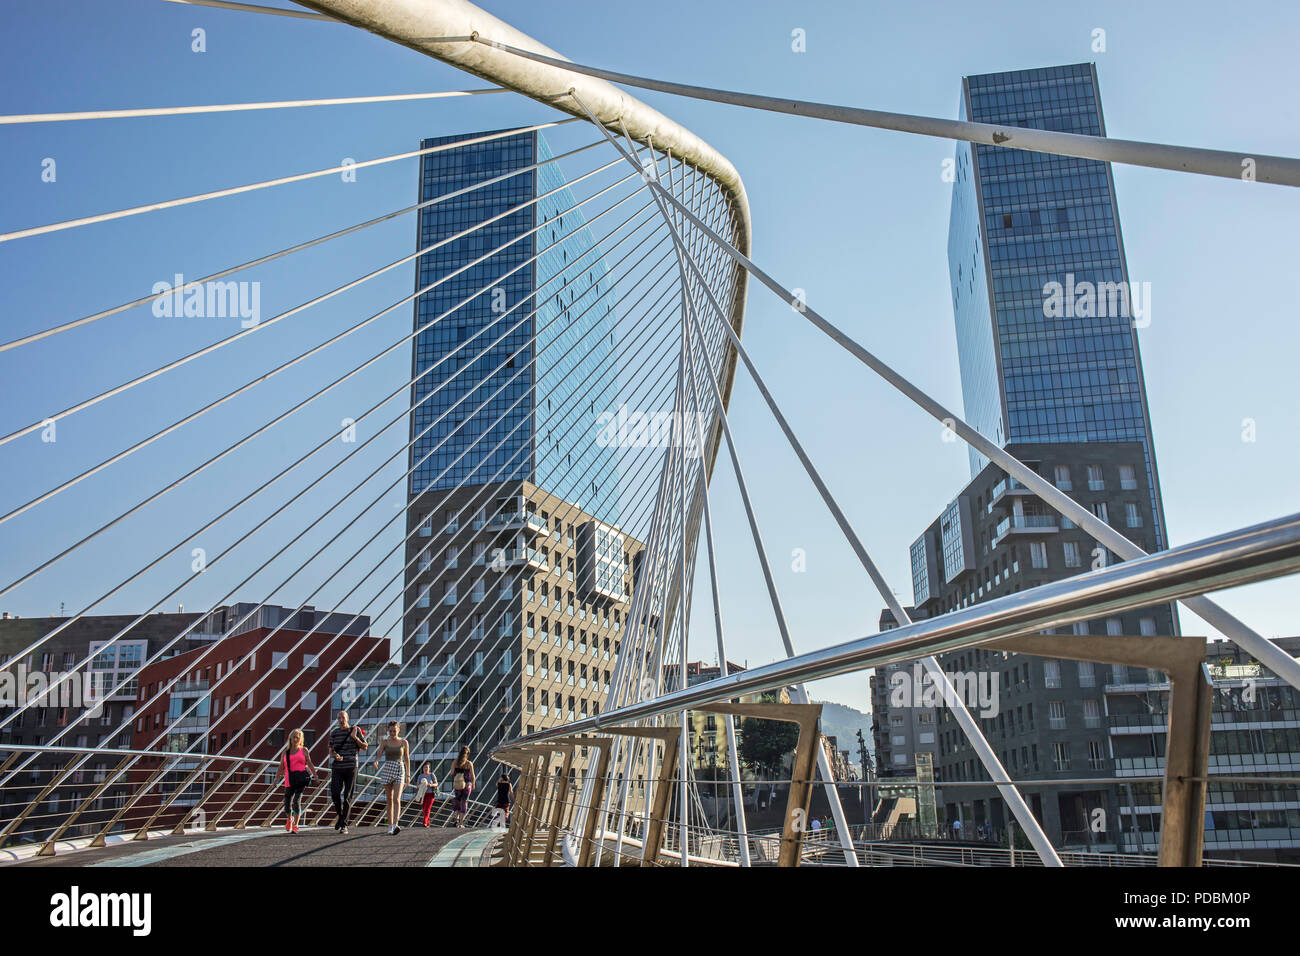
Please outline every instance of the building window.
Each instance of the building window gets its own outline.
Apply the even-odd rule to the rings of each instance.
[[[1078,663],[1078,680],[1080,688],[1087,687],[1095,687],[1096,683],[1095,668],[1092,662],[1082,661]]]
[[[1105,769],[1106,763],[1103,749],[1101,741],[1095,740],[1088,740],[1089,754],[1089,765],[1090,769],[1098,770]]]
[[[1094,698],[1089,698],[1082,701],[1085,727],[1094,728],[1099,727],[1101,723],[1100,703]]]
[[[1064,544],[1064,563],[1067,568],[1077,568],[1081,567],[1081,550],[1077,542],[1067,541]]]
[[[1063,491],[1072,491],[1072,484],[1069,466],[1060,465],[1054,466],[1054,482],[1057,488]]]
[[[1125,514],[1126,524],[1128,528],[1139,528],[1143,526],[1143,520],[1136,502],[1125,502]]]
[[[1041,542],[1031,542],[1029,546],[1031,559],[1032,568],[1041,569],[1048,567],[1046,543]]]
[[[1135,490],[1138,488],[1135,469],[1133,465],[1120,465],[1119,469],[1121,489],[1128,490]]]
[[[1065,702],[1061,700],[1051,700],[1049,703],[1049,727],[1052,729],[1065,729],[1066,725],[1066,717]]]
[[[1101,465],[1087,465],[1087,477],[1088,489],[1094,491],[1105,490],[1105,485]]]
[[[1056,770],[1065,770],[1069,769],[1071,765],[1070,748],[1068,742],[1054,742],[1052,746],[1054,766]]]
[[[1048,688],[1059,688],[1061,685],[1061,679],[1060,662],[1055,660],[1048,660],[1043,663],[1044,675],[1044,686]]]

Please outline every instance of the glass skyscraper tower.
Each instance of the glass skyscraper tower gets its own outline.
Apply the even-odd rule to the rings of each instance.
[[[604,706],[630,604],[632,564],[642,545],[617,528],[620,497],[619,449],[600,442],[599,416],[619,399],[613,286],[594,237],[544,138],[536,131],[499,136],[484,133],[425,139],[421,148],[450,146],[421,156],[418,248],[417,266],[406,559],[401,661],[380,668],[376,678],[395,686],[379,698],[357,703],[360,719],[380,723],[390,698],[400,698],[415,761],[433,760],[445,774],[462,745],[486,773],[488,753],[504,739],[544,726],[587,717]]]
[[[421,158],[420,202],[503,176],[508,178],[420,210],[418,248],[425,248],[495,217],[501,217],[420,257],[417,272],[417,291],[460,269],[465,270],[418,297],[412,392],[410,494],[516,480],[529,481],[607,521],[617,502],[616,449],[596,444],[594,420],[617,395],[614,324],[603,259],[591,251],[594,241],[555,163],[529,168],[553,158],[544,136],[533,131],[426,154]],[[425,139],[422,149],[482,137],[483,133]]]
[[[957,148],[948,253],[965,414],[973,426],[1087,511],[1147,552],[1163,549],[1166,542],[1135,323],[1146,315],[1150,300],[1123,297],[1129,285],[1109,164],[1003,147],[963,144]],[[1147,680],[1146,670],[1117,665],[1099,673],[1091,662],[965,649],[939,655],[944,671],[987,671],[1005,692],[995,718],[983,722],[990,743],[1012,778],[1053,779],[1055,785],[1025,793],[1031,809],[1057,847],[1128,850],[1138,845],[1133,800],[1112,782],[1128,760],[1158,760],[1155,738],[1106,730],[1110,691]],[[914,541],[909,551],[915,617],[932,618],[1040,587],[1112,562],[1114,553],[1002,469],[971,451],[972,478]],[[1104,132],[1096,74],[1089,64],[966,77],[962,87],[961,117],[1006,128],[1024,127],[1103,136]],[[945,818],[1008,827],[1011,817],[965,734],[943,707],[916,716],[923,729],[914,739],[893,732],[878,739],[882,768],[915,768],[918,753],[932,752],[936,781],[986,785],[941,788]],[[1171,604],[1158,604],[1048,629],[1046,633],[1109,636],[1179,634],[1177,612]],[[881,717],[882,727],[910,720],[906,707]],[[1097,831],[1098,809],[1110,825]]]
[[[992,146],[958,143],[948,251],[966,420],[998,445],[1097,442],[1141,442],[1158,546],[1165,548],[1166,537],[1138,344],[1129,282],[1110,167],[1102,162]],[[963,81],[960,115],[975,122],[1105,136],[1096,71],[1091,63],[965,77]],[[1065,291],[1090,288],[1101,292],[1087,307],[1052,310],[1048,290],[1056,282]],[[988,462],[970,449],[972,477]]]

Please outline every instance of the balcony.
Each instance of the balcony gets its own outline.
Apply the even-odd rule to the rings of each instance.
[[[1024,535],[1041,536],[1059,533],[1059,518],[1054,515],[1022,515],[1010,515],[997,524],[992,545],[996,547],[1007,538],[1014,535]]]
[[[544,534],[547,529],[547,522],[535,513],[526,511],[519,512],[503,512],[492,516],[486,523],[487,527],[491,530],[522,530],[526,528],[540,534]]]
[[[1006,497],[1033,497],[1033,493],[1017,480],[1013,478],[1004,478],[993,487],[989,506],[995,506]]]
[[[505,549],[502,554],[506,566],[512,566],[527,565],[540,570],[547,570],[548,566],[545,552],[531,548]]]

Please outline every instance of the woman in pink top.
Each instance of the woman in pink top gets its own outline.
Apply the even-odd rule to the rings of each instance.
[[[285,789],[286,831],[294,834],[298,833],[298,822],[301,812],[301,794],[312,779],[316,771],[304,746],[304,735],[302,729],[294,729],[289,735],[287,748],[281,759],[281,768],[283,772],[283,782]]]

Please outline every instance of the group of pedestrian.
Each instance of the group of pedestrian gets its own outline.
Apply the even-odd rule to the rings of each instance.
[[[422,764],[419,776],[412,780],[409,743],[401,734],[401,724],[395,720],[389,722],[371,763],[385,792],[389,835],[399,834],[402,794],[409,781],[416,789],[416,798],[420,805],[420,822],[427,829],[437,794],[438,782],[428,761]],[[358,754],[371,748],[364,729],[350,724],[348,712],[341,710],[328,736],[328,752],[330,760],[330,797],[336,814],[334,830],[347,835],[358,764]],[[286,832],[298,834],[301,818],[301,795],[317,774],[306,746],[303,730],[295,729],[288,734],[286,750],[280,759],[285,796]],[[468,746],[462,746],[452,768],[453,811],[456,828],[463,828],[469,808],[469,798],[475,787],[475,770]],[[497,786],[495,806],[508,820],[513,794],[508,775],[503,771]]]
[[[979,822],[975,828],[973,838],[968,828],[964,827],[961,818],[957,817],[952,822],[953,840],[968,840],[975,839],[982,842],[994,841],[997,835],[992,822]]]

